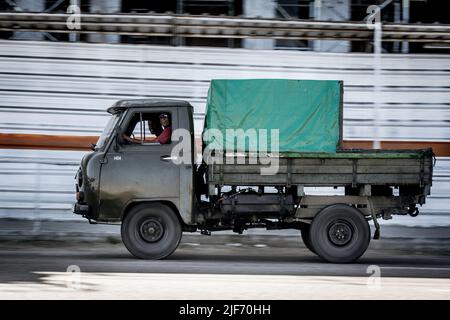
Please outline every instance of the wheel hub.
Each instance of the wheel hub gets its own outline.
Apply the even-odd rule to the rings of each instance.
[[[144,241],[149,242],[155,242],[159,241],[162,237],[164,233],[164,228],[160,221],[157,220],[153,218],[151,218],[146,220],[142,223],[139,231],[140,235]]]
[[[353,236],[353,228],[345,221],[334,221],[334,222],[330,224],[330,226],[328,230],[328,235],[329,239],[334,245],[339,246],[344,246],[348,244],[351,240]]]

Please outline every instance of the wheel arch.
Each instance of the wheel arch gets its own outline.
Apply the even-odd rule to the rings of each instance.
[[[349,208],[354,209],[360,214],[367,220],[368,220],[366,215],[358,208],[354,206],[347,203],[343,203],[339,202],[338,203],[334,203],[332,204],[326,205],[322,208],[318,210],[316,215],[315,216],[319,215],[322,211],[329,210],[330,210],[335,207],[337,207],[344,206]],[[315,217],[311,220],[312,223],[312,221]]]
[[[144,200],[133,200],[129,201],[122,211],[121,218],[120,216],[120,221],[123,222],[123,221],[128,214],[132,211],[132,209],[139,205],[146,204],[150,205],[153,204],[161,204],[167,207],[172,210],[175,214],[183,230],[183,231],[188,230],[192,228],[192,226],[187,224],[186,223],[182,218],[182,217],[178,209],[175,204],[171,201],[167,200],[151,200],[148,199]]]

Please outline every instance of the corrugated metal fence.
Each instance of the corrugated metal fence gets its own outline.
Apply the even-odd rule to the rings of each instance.
[[[106,119],[105,109],[119,98],[142,97],[175,98],[188,100],[194,105],[196,134],[201,134],[207,91],[211,78],[274,78],[343,80],[345,85],[344,108],[344,139],[371,139],[375,137],[384,140],[437,141],[450,142],[450,57],[446,55],[382,55],[378,78],[374,75],[373,58],[370,54],[337,54],[312,52],[266,51],[235,49],[69,43],[0,41],[0,133],[13,133],[73,135],[99,135]],[[73,176],[82,153],[73,151],[17,150],[2,149],[0,153],[0,211],[2,215],[72,217],[67,212],[73,197]],[[450,158],[438,158],[432,194],[424,212],[441,214],[447,212],[450,201]]]

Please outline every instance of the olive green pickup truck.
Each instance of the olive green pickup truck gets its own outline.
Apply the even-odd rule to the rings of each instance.
[[[206,236],[217,230],[231,230],[240,234],[248,228],[285,229],[299,229],[304,243],[310,250],[328,262],[341,263],[352,262],[364,254],[372,237],[379,238],[380,230],[377,219],[389,219],[394,215],[418,215],[417,205],[423,205],[431,188],[434,156],[431,149],[411,150],[342,150],[342,82],[278,80],[220,80],[211,82],[200,150],[196,146],[193,108],[187,101],[152,99],[120,100],[108,109],[110,119],[92,152],[84,155],[76,177],[76,202],[73,210],[93,223],[120,223],[123,243],[134,256],[145,259],[163,259],[175,251],[184,232],[200,232]],[[240,134],[228,135],[230,129],[246,133],[239,144]],[[158,136],[171,133],[171,139],[162,143]],[[257,141],[252,141],[251,128],[255,128]],[[374,231],[372,235],[368,221],[373,221]],[[203,158],[198,160],[196,151],[202,152]],[[266,149],[266,144],[277,148]],[[266,134],[262,129],[272,131]]]

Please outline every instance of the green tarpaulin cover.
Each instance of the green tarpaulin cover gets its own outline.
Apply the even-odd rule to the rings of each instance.
[[[341,139],[342,97],[342,81],[314,80],[256,79],[251,80],[212,80],[209,89],[204,130],[211,129],[217,129],[223,136],[222,142],[217,136],[207,138],[204,131],[203,137],[205,145],[213,144],[215,148],[225,148],[231,150],[256,152],[264,149],[264,142],[246,139],[245,144],[239,144],[233,135],[227,135],[226,129],[241,129],[249,134],[249,129],[254,129],[258,133],[260,129],[267,129],[268,148],[270,152],[271,140],[271,134],[270,129],[279,129],[279,151],[283,153],[292,152],[318,152],[335,153]]]

